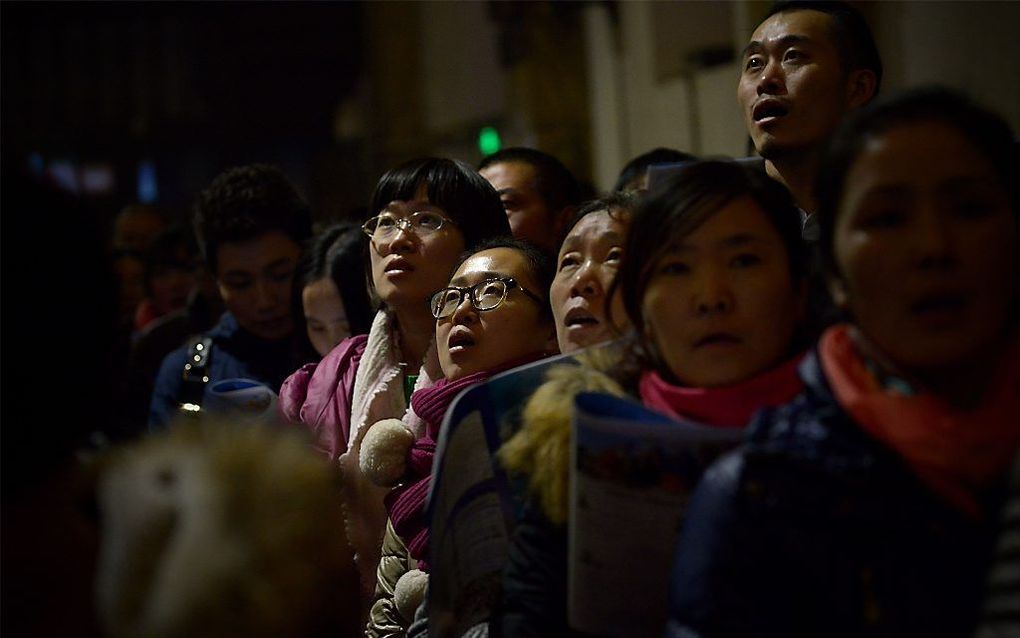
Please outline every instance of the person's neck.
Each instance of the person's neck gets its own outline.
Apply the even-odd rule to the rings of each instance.
[[[394,310],[399,338],[401,362],[406,364],[406,373],[415,375],[421,367],[426,353],[432,341],[435,337],[435,319],[427,312]]]
[[[814,182],[818,167],[818,156],[813,153],[805,153],[792,156],[774,159],[765,159],[765,165],[766,171],[769,176],[788,188],[797,206],[810,216],[816,209],[816,203],[813,192]]]

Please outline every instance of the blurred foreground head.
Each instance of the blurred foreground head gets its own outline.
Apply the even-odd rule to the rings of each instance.
[[[98,611],[108,635],[117,637],[278,636],[355,636],[359,627],[358,581],[343,525],[337,475],[298,435],[265,427],[206,422],[185,425],[115,452],[102,471],[97,485],[103,532],[97,580]]]

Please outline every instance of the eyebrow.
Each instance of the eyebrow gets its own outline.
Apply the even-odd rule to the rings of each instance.
[[[471,273],[475,275],[481,275],[481,278],[474,284],[469,284],[473,286],[486,280],[504,277],[511,277],[507,274],[493,271],[485,271],[480,273]],[[460,286],[465,286],[466,276],[461,276],[451,280],[449,285]]]
[[[720,248],[733,248],[740,247],[762,241],[760,237],[750,233],[740,233],[723,238],[715,245]],[[696,248],[687,244],[682,243],[678,244],[674,244],[667,248],[667,253],[690,253],[697,252]]]
[[[794,44],[808,44],[813,42],[809,37],[797,34],[788,34],[771,42],[775,45],[779,45],[782,49]],[[741,55],[742,59],[752,53],[758,53],[763,52],[765,48],[765,44],[760,41],[751,41],[743,50]]]

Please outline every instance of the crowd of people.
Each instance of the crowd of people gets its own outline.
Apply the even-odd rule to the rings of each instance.
[[[1020,627],[1016,545],[1020,531],[1020,334],[1018,330],[1020,177],[1016,137],[1001,118],[954,89],[923,87],[879,97],[883,66],[868,25],[856,10],[839,2],[778,3],[755,29],[742,52],[737,97],[756,158],[703,158],[661,147],[627,162],[613,191],[584,202],[580,183],[557,158],[532,147],[501,149],[475,167],[447,157],[410,160],[384,173],[371,195],[364,220],[314,230],[309,208],[281,170],[261,163],[226,170],[195,198],[192,233],[151,222],[150,210],[132,209],[122,215],[123,228],[147,237],[117,244],[117,274],[136,288],[121,295],[120,320],[132,333],[117,430],[125,445],[98,467],[100,621],[109,636],[255,635],[428,635],[428,581],[444,567],[429,556],[429,494],[444,418],[460,393],[499,374],[558,355],[572,355],[535,389],[493,460],[523,487],[496,602],[471,636],[582,636],[568,619],[570,445],[577,394],[612,394],[678,421],[738,432],[742,442],[710,464],[693,490],[676,541],[667,612],[659,636],[989,636]],[[247,394],[230,419],[216,408],[240,379],[271,391],[268,404]]]

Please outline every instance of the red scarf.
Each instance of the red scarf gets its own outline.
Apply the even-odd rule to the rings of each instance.
[[[478,372],[453,381],[442,379],[430,387],[417,390],[411,397],[412,410],[426,425],[424,435],[414,443],[407,456],[407,480],[387,494],[385,502],[394,530],[406,544],[410,556],[419,561],[419,568],[428,571],[428,567],[425,556],[428,544],[428,523],[425,505],[431,482],[431,473],[438,435],[444,417],[453,400],[468,387],[483,382],[495,374],[540,358],[536,355],[512,361],[490,370]]]
[[[666,381],[655,371],[647,371],[642,374],[639,384],[639,394],[645,406],[671,416],[708,425],[731,427],[744,427],[749,423],[755,412],[764,407],[772,407],[788,403],[802,391],[804,385],[797,373],[797,368],[803,357],[803,353],[757,376],[730,386],[715,388],[695,388],[672,385]]]
[[[847,325],[837,325],[826,331],[819,342],[819,352],[824,372],[839,404],[868,434],[901,456],[921,480],[931,489],[955,507],[976,518],[982,515],[978,496],[1004,475],[1020,446],[1020,340],[1007,349],[980,404],[971,410],[963,411],[949,405],[932,393],[922,392],[910,397],[885,392],[869,371],[854,345]]]

